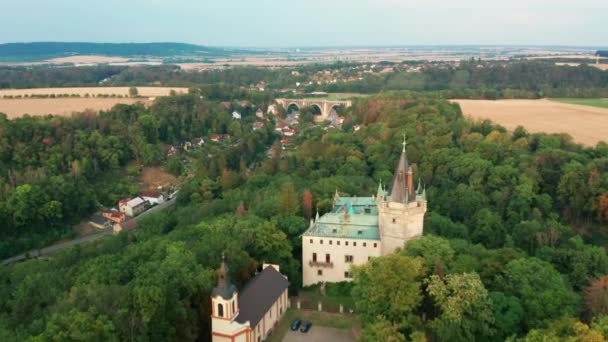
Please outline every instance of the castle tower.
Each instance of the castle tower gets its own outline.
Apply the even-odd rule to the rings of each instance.
[[[227,264],[226,264],[224,255],[222,255],[222,261],[219,270],[217,271],[218,279],[217,285],[213,290],[211,296],[212,308],[211,312],[212,324],[215,330],[217,326],[220,330],[223,322],[229,322],[236,316],[239,311],[238,300],[238,293],[236,287],[231,283]]]
[[[394,174],[390,195],[383,198],[376,198],[378,209],[378,221],[380,233],[382,251],[382,255],[393,253],[397,248],[403,248],[407,241],[421,236],[423,232],[423,225],[424,217],[427,208],[425,194],[420,192],[420,184],[417,191],[414,189],[413,182],[414,175],[406,154],[406,142],[404,137],[402,152]]]

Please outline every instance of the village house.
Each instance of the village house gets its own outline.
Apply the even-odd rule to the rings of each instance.
[[[228,266],[222,256],[222,262],[218,271],[218,282],[211,295],[212,311],[211,309],[212,337],[213,342],[257,342],[266,340],[271,330],[277,325],[289,306],[288,291],[289,283],[286,277],[279,272],[279,265],[264,264],[262,271],[249,281],[240,294],[230,280]]]
[[[199,138],[193,138],[191,142],[193,147],[202,147],[205,143],[204,139],[201,137]]]
[[[119,211],[113,208],[112,210],[105,210],[101,212],[101,216],[102,216],[115,223],[125,222],[127,218],[125,213]]]
[[[233,111],[232,114],[233,119],[237,119],[240,120],[241,118],[241,114],[239,112],[235,111]]]
[[[169,145],[165,145],[163,146],[165,153],[166,157],[169,157],[175,155],[177,152],[177,148],[176,150],[175,146]]]
[[[264,127],[264,123],[259,121],[255,121],[257,122],[254,122],[253,126],[253,130],[263,129],[262,128]]]
[[[110,228],[112,225],[112,221],[97,213],[92,215],[89,219],[88,223],[93,227],[99,229],[103,229]]]
[[[294,129],[286,128],[287,129],[283,129],[282,134],[285,136],[290,137],[296,134],[296,131]]]
[[[134,219],[129,219],[129,220],[119,223],[115,223],[113,226],[113,234],[117,234],[123,231],[131,231],[136,229],[137,225],[137,221]]]
[[[341,197],[336,190],[333,209],[321,217],[317,216],[308,229],[302,236],[302,257],[303,285],[307,286],[323,282],[332,282],[351,281],[353,277],[351,266],[364,264],[372,258],[391,254],[411,240],[422,236],[424,219],[427,208],[426,192],[419,182],[418,188],[414,189],[414,175],[406,155],[404,140],[402,153],[394,174],[393,182],[390,193],[380,183],[375,196],[365,197]]]
[[[136,197],[132,199],[124,199],[119,201],[119,210],[128,216],[134,217],[145,211],[146,207],[148,204],[142,197]]]
[[[139,193],[139,194],[142,199],[148,202],[152,205],[156,205],[164,202],[165,200],[165,196],[161,193],[157,191],[143,191]]]
[[[256,113],[256,117],[260,118],[261,119],[265,118],[264,117],[264,114],[261,107],[257,109]]]

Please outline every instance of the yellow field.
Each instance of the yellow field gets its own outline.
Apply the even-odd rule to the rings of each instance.
[[[82,96],[86,94],[93,95],[116,95],[129,96],[129,87],[76,87],[74,88],[43,88],[21,89],[10,89],[0,90],[0,98],[7,96],[44,95],[51,95],[76,94]],[[173,89],[178,93],[188,93],[188,88],[168,87],[136,87],[138,90],[139,96],[147,97],[168,96]]]
[[[87,110],[97,111],[110,109],[117,104],[132,104],[142,100],[130,98],[59,98],[57,99],[0,99],[0,113],[6,113],[9,119],[13,119],[28,114],[34,116],[46,115],[50,114],[64,116],[68,116],[75,112],[81,112]]]
[[[568,133],[573,137],[574,141],[589,146],[594,146],[600,141],[608,141],[608,109],[588,106],[563,103],[542,99],[540,100],[453,100],[453,102],[459,103],[465,116],[477,119],[489,119],[511,130],[521,125],[531,132],[558,133]]]

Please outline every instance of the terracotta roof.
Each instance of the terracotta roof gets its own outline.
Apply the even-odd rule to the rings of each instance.
[[[251,280],[241,292],[239,299],[239,313],[235,319],[238,322],[242,324],[249,321],[251,326],[255,326],[261,320],[264,315],[288,287],[289,283],[287,279],[273,267],[269,266]]]

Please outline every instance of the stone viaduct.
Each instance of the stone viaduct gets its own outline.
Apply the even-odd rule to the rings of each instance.
[[[318,120],[327,120],[333,108],[343,106],[347,108],[352,106],[352,102],[348,100],[339,101],[341,100],[332,101],[334,100],[312,99],[287,99],[283,98],[281,99],[275,99],[276,103],[282,106],[287,110],[291,105],[295,105],[299,109],[303,107],[314,106],[318,107],[321,113],[317,119]]]

